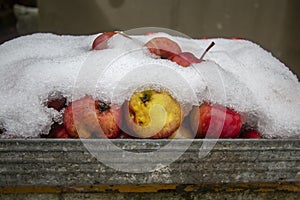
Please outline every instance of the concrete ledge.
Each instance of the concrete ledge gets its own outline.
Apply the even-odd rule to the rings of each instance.
[[[105,165],[99,161],[86,149],[81,140],[39,139],[35,139],[21,140],[18,139],[14,140],[0,140],[0,186],[3,187],[47,186],[51,187],[72,186],[115,185],[154,184],[218,184],[227,183],[231,184],[238,183],[300,183],[300,140],[269,140],[265,139],[257,140],[245,140],[241,139],[229,140],[218,140],[213,149],[203,158],[199,158],[199,150],[201,146],[204,152],[203,141],[207,144],[216,142],[216,140],[194,140],[181,157],[171,164],[153,172],[141,173],[129,173],[115,170]],[[159,149],[170,142],[170,140],[125,140],[119,139],[112,142],[121,149],[119,151],[148,152],[155,151]],[[164,150],[160,156],[162,161],[169,160],[170,152],[180,150],[188,140],[175,140],[175,146]],[[105,150],[97,153],[108,154],[111,158],[114,154],[120,152],[109,151],[108,140],[86,140],[83,142],[93,145],[101,145]],[[120,166],[135,166],[152,164],[152,157],[141,162],[128,160],[127,163],[119,163]]]

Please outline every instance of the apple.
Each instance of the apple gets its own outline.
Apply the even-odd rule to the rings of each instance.
[[[140,138],[167,138],[175,132],[180,126],[182,117],[180,104],[166,91],[159,92],[154,90],[147,90],[140,92],[136,92],[131,96],[130,100],[126,102],[126,106],[123,107],[124,111],[125,119],[129,132],[126,131],[126,133],[135,137]]]
[[[197,132],[197,137],[202,138],[206,137],[211,138],[236,138],[239,134],[241,130],[242,124],[242,116],[237,112],[231,109],[218,105],[207,103],[202,103],[198,108],[196,107],[193,108],[190,114],[191,125],[193,131]],[[216,126],[210,127],[211,119],[215,121],[212,123]],[[221,133],[217,132],[219,131],[221,130]],[[208,132],[209,127],[210,131]]]
[[[122,139],[134,139],[136,138],[132,136],[127,134],[123,131],[121,130],[117,138]]]
[[[52,108],[58,111],[62,110],[66,105],[66,99],[62,94],[58,92],[54,92],[54,93],[48,96],[48,99],[46,103],[45,103],[48,108]]]
[[[93,42],[92,47],[93,50],[102,50],[108,48],[108,44],[107,44],[109,39],[116,34],[118,33],[114,31],[112,32],[105,32],[98,36],[97,36]]]
[[[202,62],[204,57],[206,54],[215,44],[213,41],[207,48],[201,56],[202,57],[198,58],[193,54],[190,52],[182,52],[178,54],[177,54],[170,58],[171,61],[175,62],[179,65],[185,67],[187,67],[194,63],[198,63]]]
[[[105,136],[108,138],[116,138],[119,132],[119,128],[118,124],[120,123],[121,117],[120,109],[113,109],[107,104],[103,102],[94,99],[90,96],[86,96],[73,102],[67,107],[64,113],[64,118],[63,120],[67,131],[71,137],[75,138],[79,137],[84,138],[105,138]]]
[[[60,124],[60,125],[55,123],[55,125],[54,123],[51,127],[51,129],[47,137],[50,138],[70,138],[70,137],[65,128],[64,124]]]
[[[254,139],[259,139],[263,137],[261,135],[258,131],[254,130],[248,130],[244,132],[240,135],[241,138]]]
[[[119,108],[113,108],[108,105],[108,104],[98,100],[96,102],[96,108],[99,112],[98,117],[98,122],[100,125],[100,126],[107,138],[116,138],[118,135],[120,131],[119,124],[121,124],[121,109]]]
[[[180,53],[181,53],[181,49],[179,45],[175,42],[168,38],[164,37],[155,37],[146,43],[145,45],[151,53],[156,55],[164,59],[169,59],[174,56]]]
[[[189,66],[193,63],[199,63],[202,61],[199,59],[193,54],[189,52],[183,52],[181,53],[180,53],[176,55],[174,55],[171,59],[171,61],[175,62],[179,65],[184,67],[188,67]]]

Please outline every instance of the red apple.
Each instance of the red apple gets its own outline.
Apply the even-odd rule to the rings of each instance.
[[[175,42],[168,38],[164,37],[156,37],[147,42],[145,45],[151,53],[155,54],[155,55],[159,56],[164,59],[169,59],[180,53],[181,53],[181,49],[179,45]]]
[[[198,63],[202,62],[204,57],[206,54],[215,44],[213,41],[207,48],[201,56],[200,58],[195,57],[195,55],[189,52],[182,52],[178,54],[177,54],[170,58],[171,60],[171,61],[175,62],[179,65],[184,66],[182,67],[187,67],[191,65],[193,63]]]
[[[194,107],[191,113],[190,120],[191,118],[191,123],[193,130],[197,132],[197,137],[204,138],[202,137],[215,138],[234,138],[238,136],[241,130],[242,124],[242,119],[241,115],[233,110],[219,105],[215,105],[207,103],[203,103],[199,108]],[[216,125],[214,127],[210,127],[211,122],[211,119],[215,120],[212,124]],[[221,129],[221,133],[217,132]],[[210,128],[210,132],[208,132],[209,128]]]
[[[66,109],[64,115],[64,123],[67,131],[72,137],[77,138],[77,137],[86,138],[94,137],[99,138],[104,138],[105,136],[109,138],[116,138],[119,132],[119,128],[118,124],[120,123],[121,118],[120,113],[120,109],[112,109],[109,105],[105,103],[100,101],[96,101],[90,96],[86,96],[82,98],[71,103]]]
[[[127,134],[123,131],[121,130],[117,138],[122,139],[134,139],[136,138],[132,136]]]
[[[96,109],[99,110],[98,119],[100,126],[107,138],[116,138],[120,131],[119,125],[121,122],[121,109],[114,109],[112,108],[107,104],[103,102],[98,100],[97,102],[96,100]]]
[[[243,132],[240,136],[241,138],[254,139],[258,139],[262,138],[261,134],[255,130],[250,130]]]
[[[93,42],[92,47],[93,50],[100,50],[108,48],[108,47],[107,43],[110,38],[114,35],[118,33],[114,31],[112,32],[105,32],[98,36],[96,38]]]
[[[58,111],[62,110],[66,105],[66,99],[61,93],[57,92],[53,93],[53,94],[48,96],[48,102],[47,100],[46,105],[48,108],[52,108]]]
[[[54,124],[51,128],[50,132],[49,133],[48,138],[70,138],[70,137],[65,128],[63,124],[57,125],[59,124]]]
[[[189,52],[183,52],[176,55],[171,58],[171,61],[175,62],[179,65],[184,66],[182,67],[187,67],[191,65],[193,63],[199,63],[202,61],[193,55],[195,54],[193,54]]]

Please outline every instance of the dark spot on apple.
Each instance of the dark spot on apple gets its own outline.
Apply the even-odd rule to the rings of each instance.
[[[104,112],[109,110],[110,108],[111,107],[107,104],[101,101],[97,101],[96,103],[96,107],[100,112]]]
[[[141,97],[140,98],[143,103],[149,102],[148,101],[150,100],[150,96],[151,95],[145,94]]]

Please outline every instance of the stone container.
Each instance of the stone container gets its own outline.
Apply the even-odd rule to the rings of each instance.
[[[0,199],[112,199],[165,199],[197,199],[201,198],[208,199],[299,199],[300,195],[300,140],[264,139],[255,140],[239,139],[197,139],[193,140],[183,139],[171,140],[125,139],[106,140],[44,139],[2,139],[0,143]],[[120,155],[126,156],[126,152],[137,153],[145,153],[146,157],[119,159]],[[158,166],[151,171],[145,172],[148,166]],[[173,157],[177,151],[181,155],[173,161]],[[129,172],[121,169],[137,169],[137,172]]]

